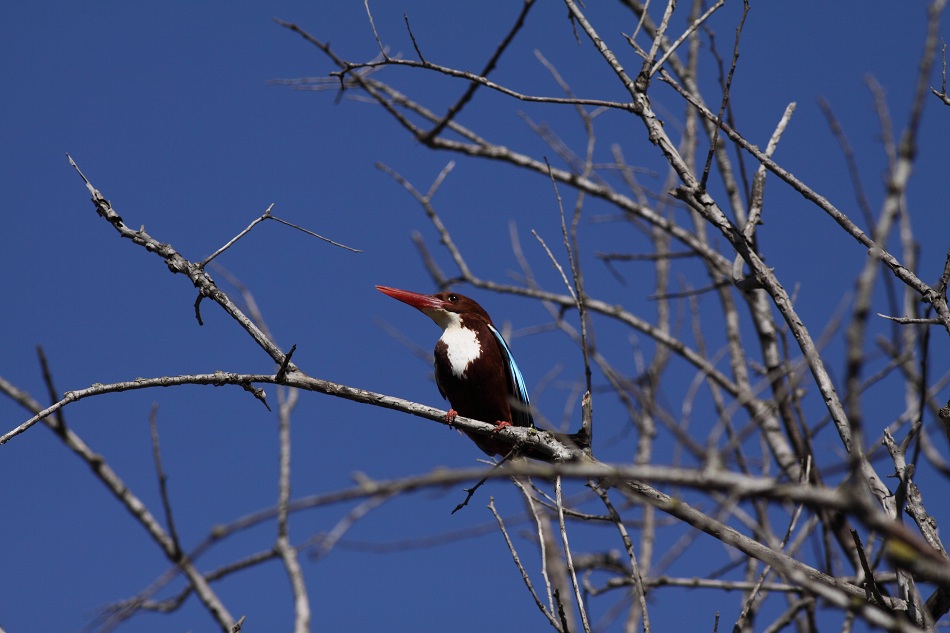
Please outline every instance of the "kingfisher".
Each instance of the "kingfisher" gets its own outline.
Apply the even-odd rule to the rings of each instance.
[[[488,313],[472,299],[454,292],[444,292],[428,295],[377,285],[379,291],[420,310],[444,330],[434,349],[434,365],[436,382],[441,395],[449,401],[451,407],[446,417],[450,423],[457,415],[496,424],[496,431],[508,426],[535,428],[525,381],[504,338],[494,325]],[[507,454],[511,450],[510,444],[494,437],[467,433],[479,448],[490,456]]]

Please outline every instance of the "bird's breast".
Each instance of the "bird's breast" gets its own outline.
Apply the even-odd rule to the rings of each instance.
[[[464,378],[469,367],[482,354],[482,347],[476,331],[462,327],[451,327],[446,329],[440,339],[440,343],[444,344],[444,350],[448,364],[454,376],[458,378]]]

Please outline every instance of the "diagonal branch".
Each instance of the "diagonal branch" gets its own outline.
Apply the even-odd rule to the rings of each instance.
[[[284,361],[285,355],[231,300],[227,294],[218,289],[214,281],[201,265],[191,262],[178,253],[171,245],[160,242],[145,232],[144,227],[136,231],[127,226],[106,198],[95,188],[81,171],[72,158],[67,155],[70,163],[82,178],[91,194],[97,213],[109,222],[120,235],[162,258],[171,272],[187,275],[199,292],[198,303],[204,297],[210,298],[217,303],[248,332],[257,344],[279,365]],[[291,364],[290,369],[295,371],[296,367]]]
[[[219,625],[225,631],[231,631],[237,622],[211,587],[207,579],[194,565],[189,556],[181,551],[175,539],[164,530],[156,517],[152,514],[144,503],[103,459],[73,431],[63,425],[59,417],[50,415],[50,409],[44,414],[41,406],[26,394],[15,389],[0,377],[0,391],[8,394],[27,410],[37,413],[66,445],[90,467],[95,475],[146,531],[168,560],[181,570],[199,598]]]

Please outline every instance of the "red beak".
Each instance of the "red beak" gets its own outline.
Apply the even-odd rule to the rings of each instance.
[[[441,309],[445,303],[441,300],[431,295],[427,295],[389,287],[376,285],[377,290],[391,297],[407,304],[420,310],[433,309]]]

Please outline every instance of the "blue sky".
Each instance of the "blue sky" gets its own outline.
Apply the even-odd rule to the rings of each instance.
[[[421,148],[376,107],[324,92],[303,92],[268,83],[273,79],[324,76],[332,69],[318,51],[270,18],[297,23],[350,59],[369,60],[378,52],[362,3],[284,3],[6,3],[0,7],[0,179],[6,210],[0,245],[5,310],[0,313],[0,376],[46,402],[35,346],[43,345],[60,391],[143,376],[224,371],[269,372],[273,366],[241,329],[206,301],[203,328],[194,320],[192,286],[97,218],[82,182],[66,161],[67,151],[125,219],[197,261],[214,251],[274,203],[274,214],[363,251],[359,255],[336,249],[276,223],[263,223],[217,261],[250,289],[281,346],[298,345],[294,361],[313,376],[443,407],[427,367],[380,324],[384,322],[427,351],[439,334],[429,319],[375,292],[375,283],[429,292],[431,283],[410,239],[419,230],[444,270],[452,266],[418,204],[375,163],[388,165],[425,191],[450,159],[458,162],[435,201],[477,275],[505,282],[518,267],[508,236],[513,225],[541,284],[560,292],[559,277],[529,233],[534,229],[554,248],[560,243],[560,222],[548,181],[535,175]],[[754,3],[743,36],[733,100],[741,131],[763,147],[788,102],[799,105],[775,159],[857,219],[848,172],[816,101],[825,98],[842,122],[858,156],[875,211],[883,197],[880,128],[865,78],[872,75],[883,86],[896,127],[905,122],[924,30],[925,3],[915,0],[899,5],[877,1]],[[344,545],[318,561],[304,560],[317,630],[447,630],[538,630],[546,624],[530,601],[497,531],[398,553],[365,552],[356,547],[461,532],[490,524],[489,494],[505,514],[517,515],[523,507],[513,486],[497,483],[454,517],[461,489],[420,493],[388,503],[355,525]],[[8,632],[80,631],[104,604],[134,595],[168,568],[156,547],[80,462],[39,425],[0,449],[0,625]],[[159,500],[151,459],[148,417],[154,403],[179,531],[185,544],[199,543],[212,527],[274,504],[277,472],[276,417],[238,389],[187,388],[106,396],[68,407],[66,420],[157,513]],[[429,422],[316,394],[303,394],[294,418],[294,494],[301,496],[346,487],[356,471],[382,479],[427,472],[438,466],[472,466],[481,453],[463,438]],[[839,307],[863,261],[862,250],[819,211],[771,177],[762,242],[785,285],[796,289],[800,312],[817,335]],[[515,16],[513,3],[406,2],[373,6],[377,29],[394,51],[412,52],[402,14],[406,14],[426,58],[467,69],[480,68]],[[494,79],[526,93],[560,94],[532,51],[540,50],[582,96],[619,100],[623,95],[586,42],[575,44],[562,5],[541,2]],[[556,334],[529,334],[549,319],[541,307],[522,299],[471,292],[504,327],[541,412],[577,427],[567,385],[580,376],[579,352]],[[908,203],[921,248],[921,278],[933,282],[942,270],[950,217],[944,206],[950,110],[930,98]],[[483,91],[461,120],[492,140],[559,163],[520,116],[548,124],[572,147],[582,149],[583,131],[570,107],[538,108]],[[592,259],[594,250],[643,250],[640,234],[594,219],[612,210],[592,200],[582,228],[590,291],[651,315],[652,277],[624,267],[625,286]],[[291,604],[284,572],[274,563],[219,586],[232,613],[248,615],[248,630],[287,630]],[[652,604],[657,620],[710,630],[717,609],[732,626],[739,600],[670,589]],[[621,144],[628,162],[647,168],[646,183],[657,188],[665,176],[639,122],[611,112],[598,119],[604,161],[613,142]],[[394,68],[380,75],[439,111],[465,89],[459,82]],[[193,600],[174,615],[139,615],[120,630],[214,630],[214,624]],[[226,543],[200,562],[206,570],[269,546],[272,524]],[[349,507],[333,506],[298,516],[290,529],[296,542],[333,527]],[[614,3],[590,9],[614,46],[633,25]],[[739,8],[732,2],[711,20],[720,51],[730,51]],[[675,138],[683,105],[660,86],[653,104]],[[602,400],[603,439],[622,434],[621,408]],[[8,400],[0,400],[2,432],[28,417]],[[703,575],[698,554],[685,556],[671,573]],[[605,322],[601,339],[629,346],[629,333]],[[630,459],[623,443],[594,447],[610,459]],[[697,437],[705,441],[704,415],[694,412]],[[705,546],[725,560],[729,553],[708,539]],[[935,358],[948,347],[935,331]],[[556,380],[538,388],[556,366]],[[827,434],[828,451],[841,450]]]

